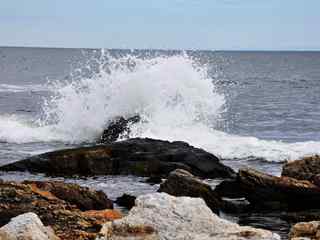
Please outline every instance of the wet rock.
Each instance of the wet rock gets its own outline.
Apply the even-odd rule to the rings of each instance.
[[[50,192],[36,188],[32,185],[12,182],[2,182],[0,185],[0,226],[7,224],[12,218],[25,213],[32,212],[38,215],[45,226],[50,225],[53,229],[57,236],[64,240],[85,240],[94,239],[100,230],[103,222],[96,217],[90,216],[80,210],[77,206],[59,198]]]
[[[309,210],[290,212],[283,212],[281,215],[281,219],[291,223],[303,222],[316,221],[320,221],[320,209],[307,209]]]
[[[113,202],[108,198],[104,192],[100,191],[92,190],[86,187],[82,187],[76,184],[60,182],[58,181],[49,181],[45,182],[37,181],[25,181],[24,184],[28,184],[32,187],[34,191],[45,192],[51,193],[60,199],[64,200],[72,204],[74,204],[81,210],[90,210],[94,209],[96,210],[109,209],[113,209]]]
[[[0,239],[3,240],[59,240],[60,238],[56,236],[54,232],[51,227],[45,227],[37,215],[33,213],[26,213],[13,218],[12,218],[10,222],[4,226],[0,228]]]
[[[162,178],[158,176],[152,176],[148,178],[148,180],[147,178],[145,182],[150,184],[151,185],[159,184],[162,183]]]
[[[318,174],[320,174],[320,156],[318,155],[313,155],[315,156],[306,157],[300,160],[293,161],[287,162],[287,163],[283,165],[282,174],[282,176],[285,176],[295,178],[301,180],[307,180],[312,181],[314,176]]]
[[[214,190],[214,191],[217,195],[221,197],[232,198],[241,198],[245,196],[243,188],[242,190],[238,180],[226,180],[224,181],[223,181],[219,184],[218,184]]]
[[[141,120],[140,116],[137,115],[129,118],[120,117],[116,118],[108,124],[108,127],[104,130],[100,140],[99,142],[104,143],[110,143],[116,141],[119,137],[120,135],[124,136],[122,135],[128,136],[130,132],[130,125],[131,125],[140,121]]]
[[[177,169],[169,174],[168,179],[163,183],[160,186],[159,192],[164,192],[174,196],[182,196],[197,197],[201,198],[205,201],[207,205],[213,212],[218,213],[221,208],[223,203],[220,197],[212,190],[210,186],[194,176],[190,173],[186,171],[181,169]]]
[[[289,235],[289,239],[291,240],[302,239],[319,240],[320,238],[320,222],[318,221],[314,221],[310,222],[303,222],[295,224],[291,229]]]
[[[192,240],[196,239],[207,240],[243,240],[247,239],[272,240],[281,239],[278,235],[266,230],[258,229],[250,227],[242,227],[237,224],[221,219],[208,208],[203,200],[199,198],[181,197],[177,197],[171,196],[165,193],[156,193],[140,196],[137,198],[135,207],[130,210],[129,214],[125,217],[107,224],[101,229],[117,229],[121,232],[126,232],[126,226],[141,226],[150,227],[159,234],[159,239],[174,240]]]
[[[295,210],[300,210],[313,208],[318,208],[320,199],[320,188],[309,181],[299,180],[288,177],[278,177],[269,175],[252,169],[247,168],[245,169],[240,169],[238,175],[238,180],[245,196],[252,205],[257,208],[272,209]]]
[[[198,176],[208,178],[215,178],[219,177],[230,178],[234,177],[234,171],[229,167],[222,164],[217,157],[199,148],[195,148],[184,142],[173,142],[143,138],[135,138],[103,145],[61,150],[42,154],[0,167],[1,171],[27,171],[45,173],[51,175],[103,175],[126,174],[132,174],[140,176],[166,176],[172,171],[178,168],[184,169]]]
[[[117,198],[115,202],[118,205],[122,207],[124,207],[128,209],[129,211],[135,204],[136,197],[128,194],[123,194],[123,195]]]

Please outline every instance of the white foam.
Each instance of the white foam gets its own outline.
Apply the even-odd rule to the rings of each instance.
[[[107,121],[117,116],[132,116],[138,114],[142,117],[143,121],[133,126],[131,136],[137,136],[173,140],[184,140],[195,146],[201,147],[224,158],[243,158],[252,156],[261,157],[273,161],[281,161],[287,159],[295,159],[307,154],[320,153],[320,142],[283,143],[285,142],[260,140],[256,138],[231,135],[224,132],[215,130],[215,125],[225,107],[225,98],[223,94],[217,92],[212,81],[207,75],[206,69],[197,65],[193,60],[184,54],[170,57],[157,57],[150,59],[139,59],[130,55],[116,59],[107,56],[109,63],[105,63],[105,56],[103,51],[102,56],[99,60],[100,67],[95,75],[91,79],[83,78],[67,82],[58,82],[49,84],[53,92],[53,97],[47,99],[43,105],[43,115],[41,120],[31,122],[14,116],[8,117],[0,116],[0,140],[9,142],[58,141],[75,143],[95,140],[101,133]]]
[[[27,92],[31,92],[46,91],[50,91],[50,88],[47,86],[39,84],[18,85],[11,84],[0,84],[0,92],[10,92],[14,93]]]

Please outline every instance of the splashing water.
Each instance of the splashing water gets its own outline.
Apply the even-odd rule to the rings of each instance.
[[[43,142],[58,141],[70,143],[92,142],[101,134],[107,122],[117,116],[129,117],[139,114],[143,120],[139,123],[131,126],[131,137],[149,137],[161,139],[186,141],[195,146],[203,148],[224,158],[244,158],[252,156],[261,157],[273,161],[280,161],[286,159],[295,159],[307,154],[320,153],[320,142],[287,143],[276,141],[260,140],[254,137],[244,137],[228,134],[215,128],[217,121],[221,120],[221,114],[225,109],[225,96],[217,92],[212,81],[207,75],[207,70],[204,66],[200,66],[185,54],[166,57],[156,57],[144,59],[131,56],[113,58],[103,51],[96,61],[96,67],[90,77],[76,77],[71,81],[49,83],[53,95],[44,101],[41,118],[36,121],[22,120],[14,116],[3,116],[0,119],[0,135],[0,140],[10,142]]]

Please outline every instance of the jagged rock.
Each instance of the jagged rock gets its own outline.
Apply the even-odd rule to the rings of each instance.
[[[26,213],[13,218],[12,218],[10,222],[4,226],[0,228],[0,239],[3,240],[59,240],[60,238],[55,235],[53,230],[49,227],[45,227],[42,223],[38,216],[34,213]]]
[[[245,168],[247,169],[240,169],[237,178],[245,196],[251,204],[258,208],[293,210],[300,210],[314,208],[318,208],[320,199],[320,188],[309,181],[299,180],[288,177],[278,177],[265,174],[253,169]]]
[[[121,135],[129,135],[130,131],[130,125],[131,125],[140,121],[141,120],[140,116],[137,115],[129,118],[120,117],[116,118],[108,124],[108,127],[104,130],[100,140],[101,143],[110,143],[116,141],[119,137]]]
[[[194,176],[190,173],[186,171],[181,169],[177,169],[169,174],[168,179],[163,183],[160,186],[159,192],[164,192],[174,196],[178,196],[200,197],[205,201],[207,205],[213,212],[218,213],[221,208],[223,203],[220,197],[212,190],[210,186]]]
[[[306,157],[300,160],[292,161],[288,162],[283,165],[282,174],[282,176],[285,176],[295,178],[301,180],[306,180],[313,181],[313,177],[320,173],[320,158],[319,154],[314,156]]]
[[[94,175],[133,174],[141,176],[165,176],[177,168],[185,169],[195,175],[202,177],[211,178],[222,177],[229,178],[234,177],[234,171],[229,167],[222,164],[217,157],[199,148],[195,148],[184,142],[173,142],[144,138],[135,138],[103,145],[61,150],[42,154],[0,167],[1,171],[27,171],[45,173],[51,175]]]
[[[151,227],[154,231],[158,233],[160,240],[221,240],[243,240],[247,239],[272,240],[277,240],[281,238],[278,235],[266,230],[258,229],[250,227],[242,227],[237,224],[221,219],[208,208],[203,200],[199,198],[181,197],[177,197],[171,196],[165,193],[154,193],[141,196],[137,198],[135,207],[130,210],[129,215],[119,220],[116,220],[104,226],[102,229],[112,229],[118,229],[121,233],[121,229],[126,230],[126,226],[140,226]]]
[[[35,188],[35,185],[10,182],[0,182],[0,226],[7,224],[10,220],[12,218],[25,213],[32,212],[36,213],[44,224],[45,226],[50,225],[54,230],[57,236],[64,240],[87,240],[94,239],[100,230],[103,222],[109,220],[106,217],[103,221],[96,216],[88,215],[88,213],[82,212],[77,206],[59,198],[51,192]]]
[[[117,198],[115,202],[117,204],[122,207],[124,207],[128,209],[129,211],[135,204],[136,197],[128,194],[123,194],[123,195]]]
[[[291,229],[289,235],[289,239],[292,240],[300,239],[319,240],[320,238],[320,222],[318,221],[314,221],[310,222],[303,222],[295,224]]]
[[[60,181],[49,181],[45,182],[37,181],[24,181],[23,183],[30,185],[34,189],[32,190],[41,192],[45,191],[51,193],[60,199],[64,200],[72,204],[74,204],[81,210],[90,210],[94,209],[96,210],[109,209],[113,209],[113,203],[106,195],[106,194],[101,191],[92,190],[86,187],[82,187],[76,184],[69,183],[65,183]]]

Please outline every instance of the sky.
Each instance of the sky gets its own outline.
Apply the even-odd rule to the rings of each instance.
[[[0,46],[27,46],[50,47],[83,48],[169,49],[196,49],[219,50],[320,50],[320,0],[174,0],[34,0],[2,0],[0,7]]]

